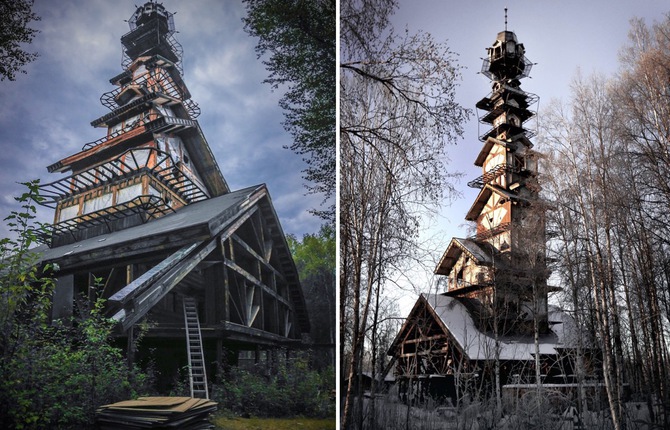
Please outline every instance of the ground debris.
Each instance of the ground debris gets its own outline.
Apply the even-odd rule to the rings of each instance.
[[[96,412],[96,422],[101,430],[110,429],[174,429],[197,430],[215,428],[209,421],[209,417],[217,408],[217,403],[208,400],[188,397],[141,397],[136,400],[129,400],[102,406]]]

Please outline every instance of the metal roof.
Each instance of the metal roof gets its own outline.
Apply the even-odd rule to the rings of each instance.
[[[413,315],[424,303],[436,318],[439,325],[452,336],[460,349],[472,360],[493,360],[496,356],[496,341],[490,334],[480,331],[475,323],[466,306],[457,299],[440,294],[421,294],[405,323],[393,342],[390,352],[395,348],[405,332],[409,328],[408,321],[414,321]],[[577,343],[578,331],[571,317],[559,308],[555,306],[549,306],[549,320],[552,324],[551,333],[540,335],[539,342],[539,350],[541,355],[557,355],[560,349],[567,348],[573,348]],[[499,359],[504,360],[519,360],[528,361],[533,360],[535,351],[534,336],[499,336]]]

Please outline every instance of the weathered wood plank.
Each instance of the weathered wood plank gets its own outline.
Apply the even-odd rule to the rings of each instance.
[[[129,300],[123,312],[118,313],[112,318],[116,319],[124,330],[133,325],[137,322],[175,286],[189,273],[211,252],[215,249],[218,240],[214,239],[203,245],[202,244],[164,274],[141,293],[133,296],[132,300]]]
[[[256,278],[248,272],[234,262],[228,259],[224,259],[224,263],[226,266],[244,277],[255,285],[261,287],[263,291],[269,294],[273,297],[278,301],[284,304],[290,308],[292,307],[289,301],[267,286],[261,282]]]
[[[229,322],[223,323],[226,333],[226,339],[245,341],[250,341],[252,340],[256,343],[261,343],[262,340],[279,343],[287,343],[300,342],[300,339],[293,339],[277,334],[272,333],[262,330]],[[240,336],[235,336],[235,334],[242,335]]]
[[[199,242],[185,246],[165,259],[148,271],[111,296],[108,300],[111,302],[115,302],[123,304],[131,298],[133,294],[137,294],[165,273],[172,267],[183,259],[192,251],[203,242]]]

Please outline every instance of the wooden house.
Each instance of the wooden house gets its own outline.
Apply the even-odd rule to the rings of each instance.
[[[189,365],[192,396],[206,397],[217,364],[235,362],[242,350],[274,357],[280,349],[299,347],[310,327],[304,298],[296,268],[267,188],[262,184],[230,191],[196,119],[200,112],[182,78],[181,47],[175,38],[174,16],[159,3],[150,1],[137,8],[129,20],[130,31],[121,37],[124,71],[109,80],[116,88],[101,97],[101,103],[111,111],[90,123],[105,130],[105,136],[82,146],[81,151],[56,162],[47,169],[68,175],[40,187],[46,204],[56,210],[48,245],[39,249],[42,261],[57,264],[57,284],[53,304],[53,319],[66,319],[98,298],[105,299],[107,315],[117,321],[119,341],[127,340],[129,359],[133,358],[137,324],[144,320],[152,323],[141,343],[143,351],[155,350],[156,364],[164,376],[174,375],[179,368]]]
[[[565,383],[574,382],[576,372],[574,351],[578,344],[578,336],[571,318],[559,309],[548,305],[548,293],[554,289],[546,285],[549,274],[546,257],[545,206],[539,197],[540,188],[537,179],[539,154],[533,150],[532,133],[524,124],[535,115],[532,107],[539,97],[521,90],[520,80],[528,76],[532,65],[525,55],[525,49],[512,31],[499,32],[483,63],[482,73],[492,81],[492,92],[477,103],[480,119],[487,131],[479,137],[483,144],[474,164],[482,169],[482,175],[467,184],[480,190],[465,219],[476,223],[476,233],[473,237],[452,239],[438,263],[434,274],[446,277],[446,291],[439,294],[425,294],[420,296],[389,350],[401,398],[418,402],[429,397],[459,401],[473,397],[486,398],[506,384],[548,382]],[[597,376],[597,367],[579,370],[581,375]]]

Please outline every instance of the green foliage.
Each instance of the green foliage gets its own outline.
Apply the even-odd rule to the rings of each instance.
[[[0,34],[0,81],[7,79],[11,81],[15,80],[17,73],[26,73],[25,70],[21,70],[23,66],[37,58],[38,54],[34,53],[29,53],[22,48],[22,44],[27,44],[31,43],[34,37],[39,31],[28,27],[29,22],[41,20],[32,10],[34,0],[0,0]]]
[[[269,376],[265,375],[266,366],[260,366],[250,370],[233,367],[226,374],[213,388],[212,398],[219,403],[220,408],[244,416],[277,417],[275,418],[298,416],[321,417],[334,416],[334,403],[330,398],[335,379],[333,368],[320,372],[309,369],[309,359],[305,354],[279,364],[276,373]]]
[[[17,239],[6,238],[0,241],[2,256],[0,263],[0,355],[0,427],[10,429],[85,428],[93,424],[95,409],[100,405],[135,396],[151,382],[136,369],[129,371],[119,349],[111,346],[110,339],[114,323],[102,315],[103,301],[98,301],[82,315],[69,321],[50,322],[50,306],[55,284],[52,274],[56,268],[38,264],[38,256],[30,249],[40,235],[39,228],[34,225],[35,211],[34,203],[40,201],[38,190],[39,182],[25,183],[29,190],[17,199],[22,205],[22,210],[13,212],[6,220]]]
[[[298,270],[306,301],[311,327],[310,336],[315,343],[323,345],[332,345],[332,349],[327,349],[313,354],[314,365],[318,368],[324,368],[334,363],[335,325],[336,316],[335,303],[335,294],[336,288],[335,281],[336,247],[335,230],[330,224],[324,224],[318,234],[305,234],[301,242],[292,236],[287,237],[289,246]]]
[[[331,225],[326,224],[322,226],[318,234],[305,234],[301,243],[293,236],[288,236],[289,246],[299,272],[301,280],[305,281],[314,278],[326,277],[335,275],[335,254],[336,250],[335,231]]]
[[[277,88],[281,85],[287,85],[287,90],[279,104],[285,112],[285,128],[295,139],[291,149],[304,157],[307,165],[304,178],[312,184],[307,187],[314,192],[323,193],[326,199],[334,195],[336,178],[335,171],[336,140],[335,121],[335,95],[336,9],[334,0],[245,0],[248,14],[244,20],[246,32],[260,39],[256,49],[270,74],[266,82]],[[327,210],[316,213],[334,223],[334,205]]]

